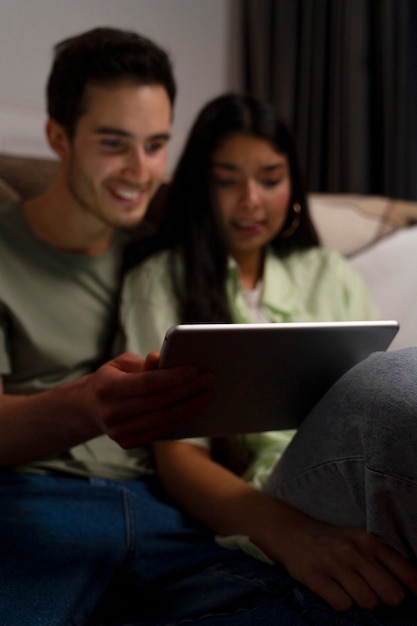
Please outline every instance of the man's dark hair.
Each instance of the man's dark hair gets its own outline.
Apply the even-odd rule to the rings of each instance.
[[[76,124],[79,118],[85,111],[85,90],[88,85],[109,85],[124,81],[131,81],[140,85],[159,85],[165,88],[171,104],[175,104],[176,86],[171,62],[167,53],[151,40],[133,32],[113,28],[99,27],[59,42],[54,48],[54,59],[47,85],[47,108],[49,117],[61,124],[71,140],[74,134]]]

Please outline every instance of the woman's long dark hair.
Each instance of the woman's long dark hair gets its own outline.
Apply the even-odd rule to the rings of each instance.
[[[182,323],[228,323],[232,321],[227,301],[226,288],[228,265],[228,251],[224,235],[224,230],[212,183],[211,159],[214,151],[230,137],[240,134],[248,135],[268,141],[274,150],[286,156],[289,164],[292,191],[287,222],[283,227],[282,232],[290,227],[295,215],[290,207],[297,202],[301,208],[299,226],[291,237],[281,239],[279,234],[269,243],[277,255],[285,255],[295,250],[318,245],[319,241],[310,217],[298,161],[293,140],[287,128],[278,118],[272,105],[247,95],[228,94],[214,99],[203,108],[193,126],[170,185],[162,222],[157,235],[148,249],[148,254],[163,249],[170,249],[174,256],[179,255],[184,271],[183,281],[179,284],[174,262],[170,264],[173,283],[180,308],[180,319]]]

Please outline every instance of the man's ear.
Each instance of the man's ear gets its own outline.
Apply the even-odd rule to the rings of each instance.
[[[69,149],[69,142],[67,134],[63,127],[57,122],[53,119],[49,118],[46,123],[46,136],[49,144],[51,148],[57,155],[62,161],[68,153]]]

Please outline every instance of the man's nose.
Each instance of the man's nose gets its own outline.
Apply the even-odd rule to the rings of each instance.
[[[126,158],[125,169],[130,175],[135,177],[135,180],[142,181],[148,180],[149,173],[148,164],[148,158],[145,152],[142,147],[138,147],[129,151],[129,152]]]

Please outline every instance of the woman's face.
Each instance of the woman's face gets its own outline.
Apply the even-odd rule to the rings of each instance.
[[[264,246],[277,235],[286,221],[291,194],[291,182],[288,160],[286,156],[275,151],[268,141],[245,135],[236,135],[229,139],[214,151],[212,158],[212,169],[213,181],[224,225],[230,252],[238,262],[252,256],[259,257]]]

